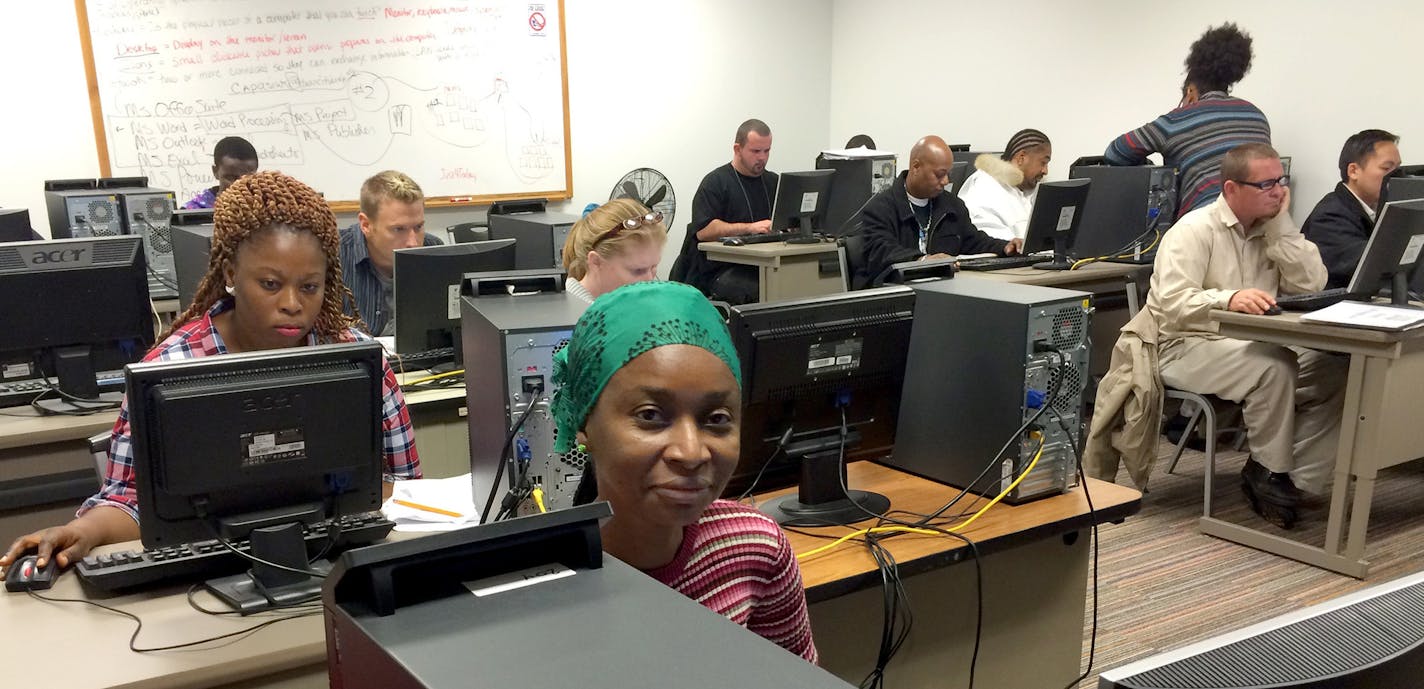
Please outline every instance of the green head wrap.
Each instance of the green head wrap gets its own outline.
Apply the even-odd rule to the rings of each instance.
[[[677,282],[645,281],[622,286],[597,298],[575,325],[569,345],[555,355],[553,383],[559,387],[553,401],[553,412],[557,426],[556,452],[567,453],[576,446],[576,433],[583,425],[608,381],[619,369],[641,354],[664,345],[685,344],[703,348],[723,360],[741,385],[740,365],[723,319],[707,299],[695,288]]]

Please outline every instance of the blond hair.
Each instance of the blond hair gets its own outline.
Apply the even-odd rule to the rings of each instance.
[[[363,184],[360,191],[360,211],[373,221],[377,216],[381,202],[387,199],[391,199],[408,204],[415,203],[424,199],[422,188],[409,176],[396,170],[387,170],[368,178]]]
[[[596,251],[601,257],[610,258],[620,254],[633,244],[641,244],[649,242],[665,243],[668,231],[662,222],[644,224],[633,230],[623,229],[612,236],[607,236],[616,228],[621,228],[623,222],[633,218],[640,218],[650,213],[649,209],[639,202],[624,198],[612,200],[593,210],[578,221],[571,230],[563,248],[563,265],[569,276],[577,280],[583,279],[587,273],[587,258],[590,251]]]

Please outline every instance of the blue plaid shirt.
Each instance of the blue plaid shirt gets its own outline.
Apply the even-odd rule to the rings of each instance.
[[[382,423],[386,464],[385,480],[389,481],[422,478],[412,426],[402,393],[392,370],[386,363],[383,378],[383,416]],[[80,516],[100,504],[122,509],[138,522],[138,498],[134,481],[134,466],[131,431],[126,397],[112,432],[106,477],[99,493],[86,500],[76,513]],[[188,322],[145,355],[143,361],[168,361],[226,354],[228,350],[212,321],[213,317],[232,308],[232,299],[222,299],[201,318]],[[370,336],[353,329],[348,331],[346,341],[370,340]],[[316,333],[308,333],[307,345],[318,345]]]
[[[387,313],[383,282],[371,261],[366,243],[358,222],[340,231],[340,258],[343,280],[352,293],[355,302],[354,307],[367,327],[369,333],[378,334],[383,332],[387,323],[395,314]],[[424,246],[442,245],[442,241],[427,231],[424,236]],[[356,315],[352,305],[349,301],[342,306],[347,315]]]

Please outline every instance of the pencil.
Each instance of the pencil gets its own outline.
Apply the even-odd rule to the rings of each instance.
[[[392,501],[395,504],[423,511],[455,518],[463,518],[463,514],[452,511],[399,499],[393,498]]]

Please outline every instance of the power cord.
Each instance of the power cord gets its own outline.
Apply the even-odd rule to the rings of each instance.
[[[143,627],[143,620],[133,613],[87,599],[63,598],[40,595],[34,591],[27,591],[30,597],[53,603],[76,603],[88,605],[129,618],[135,622],[136,626],[128,642],[129,650],[136,653],[147,653],[187,648],[226,639],[248,635],[264,628],[283,621],[320,614],[320,608],[277,617],[236,631],[192,641],[164,646],[143,648],[136,645],[137,639]]]
[[[756,501],[752,500],[748,503],[749,498],[754,494],[756,488],[768,467],[772,465],[777,457],[783,452],[785,446],[793,435],[794,427],[789,426],[783,433],[779,440],[778,445],[762,465],[749,486],[736,500],[740,503],[747,503],[754,507]]]

